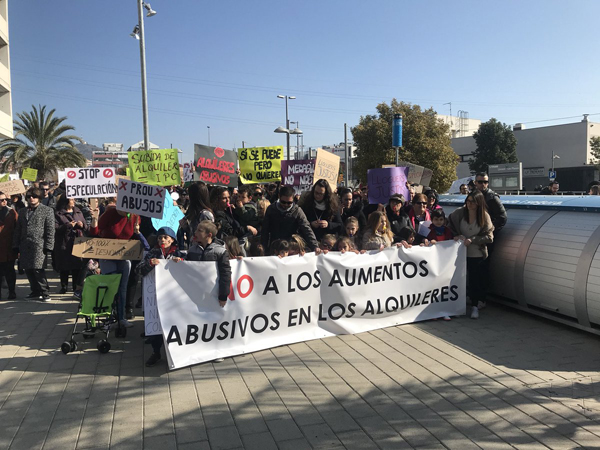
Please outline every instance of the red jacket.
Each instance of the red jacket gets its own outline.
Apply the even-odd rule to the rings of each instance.
[[[431,231],[427,237],[428,240],[434,240],[440,242],[438,241],[452,240],[453,238],[453,234],[449,227],[447,226],[444,227],[444,232],[441,236],[436,233],[435,227],[432,223],[429,227]]]
[[[131,239],[134,233],[135,224],[140,222],[140,218],[138,215],[132,214],[125,216],[120,215],[115,208],[109,208],[100,216],[98,224],[99,233],[99,237],[114,239],[120,239],[127,240]]]

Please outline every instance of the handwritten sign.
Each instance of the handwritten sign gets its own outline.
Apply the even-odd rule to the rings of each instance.
[[[418,165],[405,161],[400,161],[398,164],[399,167],[407,167],[409,170],[407,177],[409,184],[422,184],[422,179],[425,168],[422,166]],[[383,166],[386,167],[396,167],[394,166]]]
[[[122,260],[142,260],[143,248],[139,240],[127,240],[100,238],[76,237],[75,240],[72,254],[77,257],[99,259]]]
[[[191,162],[187,162],[183,164],[183,181],[186,182],[192,182],[193,180],[195,169],[195,165],[193,161]]]
[[[179,222],[183,219],[184,215],[180,208],[177,206],[173,205],[173,200],[169,192],[167,190],[165,194],[164,207],[164,211],[162,219],[152,218],[152,224],[156,231],[163,227],[168,227],[172,229],[176,234],[179,227]]]
[[[144,308],[144,320],[145,336],[161,335],[162,331],[157,304],[155,273],[156,272],[152,271],[144,277],[142,281],[142,285]]]
[[[320,179],[326,179],[329,183],[332,190],[334,190],[337,186],[340,162],[340,157],[331,153],[321,149],[317,149],[317,155],[315,164],[315,168],[313,184],[315,183]]]
[[[164,204],[166,188],[121,179],[119,181],[117,195],[117,209],[121,211],[137,214],[148,217],[162,219],[164,210]]]
[[[283,155],[283,146],[277,146],[275,147],[258,147],[238,149],[239,168],[241,172],[240,176],[242,183],[247,184],[273,182],[281,180],[281,162]]]
[[[409,198],[409,192],[406,186],[408,171],[408,167],[391,167],[393,168],[370,169],[367,174],[368,180],[368,198],[370,204],[386,204],[390,196],[397,193],[402,194],[406,200]]]
[[[25,180],[31,181],[34,182],[37,180],[38,171],[37,169],[27,168],[23,169],[23,170],[21,178]]]
[[[293,186],[296,192],[298,193],[310,190],[313,184],[313,176],[315,169],[315,160],[295,160],[291,161],[283,160],[281,164],[282,184],[289,186]]]
[[[194,180],[209,184],[223,186],[229,186],[238,187],[238,176],[236,172],[237,153],[231,150],[226,150],[220,147],[213,147],[202,145],[194,144],[195,170]],[[185,165],[184,167],[184,175],[185,173]]]
[[[430,169],[424,168],[423,173],[420,184],[424,186],[429,186],[433,175],[433,171]]]
[[[116,169],[112,168],[87,167],[85,168],[69,168],[65,169],[66,174],[65,181],[65,186],[67,198],[93,198],[112,197],[116,195],[115,176]]]
[[[4,193],[9,196],[11,195],[24,193],[26,190],[22,180],[9,180],[11,181],[1,182],[0,185],[0,191]]]
[[[159,149],[157,150],[150,150],[132,151],[128,152],[129,168],[132,181],[144,183],[157,186],[168,186],[181,184],[181,180],[179,166],[177,149]]]

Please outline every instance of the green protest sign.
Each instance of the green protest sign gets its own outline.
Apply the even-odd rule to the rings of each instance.
[[[36,169],[28,168],[24,168],[22,174],[21,179],[22,179],[34,182],[37,180],[38,170]]]
[[[157,150],[150,150],[132,151],[128,152],[129,167],[132,181],[134,181],[159,186],[163,186],[180,185],[181,181],[177,149],[161,149]]]
[[[6,174],[0,178],[0,182],[5,182],[9,181],[9,174]]]

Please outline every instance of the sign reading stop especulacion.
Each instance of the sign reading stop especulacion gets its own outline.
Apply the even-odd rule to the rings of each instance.
[[[84,168],[65,168],[65,186],[67,198],[91,198],[114,197],[117,193],[115,182],[115,174],[116,170],[113,168],[88,167]]]

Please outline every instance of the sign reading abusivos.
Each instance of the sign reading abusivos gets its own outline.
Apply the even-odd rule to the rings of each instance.
[[[195,175],[194,179],[197,181],[202,181],[208,184],[215,185],[237,187],[238,183],[238,176],[236,172],[236,167],[237,157],[236,152],[218,147],[212,147],[198,144],[194,144],[195,168]]]

